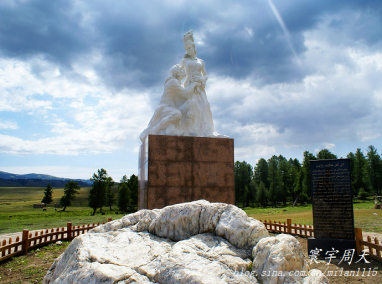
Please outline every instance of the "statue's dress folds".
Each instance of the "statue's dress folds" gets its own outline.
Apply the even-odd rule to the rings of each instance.
[[[191,98],[195,101],[195,109],[193,125],[188,125],[188,130],[191,136],[204,137],[212,137],[219,136],[214,130],[214,125],[210,108],[210,105],[207,99],[206,93],[204,87],[197,90],[200,92],[196,92],[197,87],[193,90]],[[183,58],[180,64],[181,67],[185,69],[187,75],[184,83],[184,87],[187,88],[191,82],[193,74],[197,73],[201,76],[206,76],[206,74],[203,60],[199,59]]]

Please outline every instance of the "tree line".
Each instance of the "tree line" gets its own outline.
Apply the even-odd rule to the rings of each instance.
[[[259,159],[254,169],[249,163],[245,162],[236,161],[234,165],[235,177],[235,195],[236,205],[241,207],[256,206],[275,206],[282,203],[284,206],[288,203],[295,205],[298,203],[302,204],[311,202],[311,191],[310,160],[314,160],[337,159],[338,157],[327,149],[322,149],[315,155],[308,151],[304,151],[302,164],[298,159],[287,159],[281,155],[277,156],[275,155],[266,161],[264,158]],[[353,196],[363,199],[370,195],[374,194],[379,195],[382,191],[382,159],[373,145],[369,145],[366,156],[359,147],[355,153],[350,152],[347,156],[350,160],[350,167]]]
[[[138,177],[133,174],[128,179],[126,175],[123,176],[118,185],[118,195],[111,191],[115,183],[113,179],[107,173],[106,169],[100,168],[98,172],[93,174],[92,178],[90,179],[93,183],[88,196],[88,206],[93,209],[92,215],[95,215],[98,208],[102,214],[102,207],[109,207],[110,211],[115,203],[122,213],[134,211],[138,204]],[[76,196],[81,188],[78,182],[70,181],[64,185],[64,193],[59,202],[62,207],[64,212],[67,206],[71,206],[76,197]],[[44,196],[41,202],[44,203],[49,204],[53,202],[53,188],[49,183],[44,192]]]

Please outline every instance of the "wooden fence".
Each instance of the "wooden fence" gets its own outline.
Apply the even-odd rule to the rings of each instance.
[[[8,242],[5,239],[0,245],[0,262],[11,257],[26,254],[29,250],[44,246],[53,242],[60,241],[70,241],[77,236],[86,232],[95,227],[100,225],[99,223],[90,225],[74,226],[69,221],[66,228],[60,228],[36,232],[34,235],[27,230],[23,230],[22,240],[18,236],[14,243],[11,237]],[[274,221],[260,220],[264,224],[268,231],[276,233],[283,233],[305,237],[314,237],[314,230],[313,226],[308,225],[294,224],[293,226],[291,219],[287,219],[287,223],[283,222],[283,223]],[[366,246],[368,249],[369,257],[382,261],[382,244],[375,236],[374,243],[369,235],[366,241],[363,240],[362,229],[358,228],[355,228],[356,250],[358,255],[360,255]],[[108,218],[109,223],[113,218]]]
[[[47,245],[53,242],[62,241],[70,241],[77,236],[86,232],[100,225],[100,223],[95,224],[91,224],[79,226],[72,226],[72,222],[68,222],[66,228],[63,227],[61,228],[41,230],[40,232],[35,231],[34,235],[27,230],[23,230],[22,235],[22,240],[18,235],[14,243],[11,237],[8,241],[4,240],[0,245],[0,262],[1,262],[11,257],[21,255],[25,255],[30,250]],[[109,223],[113,218],[108,218]]]
[[[357,249],[357,254],[359,255],[363,251],[365,246],[368,248],[368,252],[369,254],[368,256],[379,261],[382,261],[382,254],[381,256],[382,248],[382,242],[377,239],[379,238],[375,237],[373,242],[370,236],[367,236],[367,240],[365,242],[363,239],[362,233],[362,229],[358,228],[355,228],[356,245]]]
[[[287,219],[287,222],[285,223],[278,222],[274,221],[275,222],[264,220],[265,221],[260,220],[258,221],[264,222],[263,223],[268,231],[278,233],[282,233],[301,236],[304,237],[314,237],[314,231],[313,226],[308,225],[294,224],[293,226],[291,219]]]
[[[283,222],[284,223],[274,221],[260,220],[265,226],[268,231],[276,233],[282,233],[300,236],[303,237],[314,237],[314,227],[310,225],[292,224],[291,219],[287,219],[287,223]],[[377,260],[382,261],[382,243],[375,236],[374,243],[369,235],[366,241],[363,240],[362,232],[362,228],[355,228],[356,251],[358,255],[361,255],[366,246],[368,249],[368,256]]]

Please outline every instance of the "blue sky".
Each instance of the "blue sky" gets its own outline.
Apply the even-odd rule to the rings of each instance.
[[[172,65],[179,63],[184,53],[182,35],[193,28],[198,56],[204,60],[209,78],[206,88],[217,132],[235,139],[235,160],[246,161],[254,166],[260,157],[267,159],[275,154],[302,160],[304,150],[314,153],[325,147],[342,158],[359,148],[366,151],[368,145],[373,145],[382,152],[382,1],[300,1],[266,0],[244,1],[99,1],[2,0],[0,4],[0,170],[18,174],[37,173],[49,174],[61,177],[87,179],[102,166],[117,182],[124,175],[137,174],[139,135],[146,127],[160,99],[165,79]]]

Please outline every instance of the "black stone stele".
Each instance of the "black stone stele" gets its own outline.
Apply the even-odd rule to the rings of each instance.
[[[350,171],[350,159],[337,159],[335,160],[310,160],[311,174],[312,205],[313,213],[314,238],[308,238],[308,252],[314,249],[321,249],[320,256],[323,257],[328,250],[336,249],[342,255],[345,250],[355,249],[356,244],[355,239],[354,224],[354,220]]]

